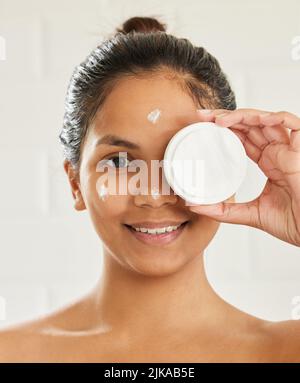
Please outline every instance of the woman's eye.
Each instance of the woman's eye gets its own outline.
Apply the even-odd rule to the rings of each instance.
[[[115,156],[113,157],[109,157],[111,158],[107,159],[106,163],[110,164],[108,165],[110,166],[118,168],[123,168],[128,166],[130,162],[127,157]],[[112,166],[111,164],[112,162]]]

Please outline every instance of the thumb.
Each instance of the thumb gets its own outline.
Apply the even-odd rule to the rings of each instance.
[[[252,201],[243,203],[239,203],[221,202],[216,204],[208,205],[197,205],[189,206],[190,210],[196,213],[208,216],[220,222],[246,225],[254,227],[258,227],[259,219],[258,206],[257,199]]]

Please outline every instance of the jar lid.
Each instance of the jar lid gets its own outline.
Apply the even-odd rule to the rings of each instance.
[[[239,188],[245,176],[247,168],[247,155],[243,145],[239,138],[228,128],[222,127],[212,122],[198,122],[187,126],[178,131],[170,140],[165,151],[163,164],[164,172],[167,181],[175,193],[191,204],[211,204],[218,203],[227,199],[233,195]]]

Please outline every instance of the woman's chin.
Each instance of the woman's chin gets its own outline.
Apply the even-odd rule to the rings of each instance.
[[[183,267],[185,263],[181,260],[181,262],[179,263],[175,263],[171,264],[159,262],[159,263],[155,262],[151,262],[151,263],[143,261],[134,261],[131,259],[129,263],[129,265],[130,269],[139,274],[149,277],[165,277],[173,274],[177,272]]]
[[[123,241],[125,245],[121,252],[125,255],[125,261],[129,268],[132,269],[141,274],[151,276],[164,276],[169,275],[177,271],[185,265],[191,259],[191,253],[187,247],[188,240],[185,236],[187,230],[189,230],[188,223],[181,228],[180,232],[173,241],[169,241],[162,245],[152,244],[152,239],[146,240],[137,238],[130,228],[124,226],[125,234],[128,239]],[[181,240],[185,237],[183,241]],[[195,252],[196,257],[197,252]]]

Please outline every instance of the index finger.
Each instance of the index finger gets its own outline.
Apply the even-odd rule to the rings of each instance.
[[[251,126],[259,126],[263,125],[261,120],[261,116],[271,113],[263,110],[253,109],[240,108],[232,111],[227,110],[224,114],[217,114],[215,119],[216,123],[224,127],[229,127],[236,124],[243,124]]]
[[[268,114],[264,116],[261,116],[261,122],[265,125],[275,125],[280,124],[287,128],[295,131],[300,130],[300,118],[294,114],[284,111],[280,111],[282,112],[277,112]]]
[[[284,111],[280,111],[282,112],[272,113],[261,118],[262,122],[266,125],[281,125],[286,128],[291,130],[290,135],[290,141],[292,149],[297,152],[300,152],[300,118],[294,114]]]

